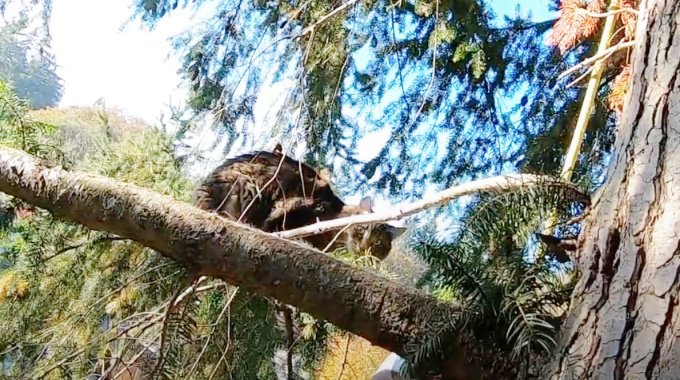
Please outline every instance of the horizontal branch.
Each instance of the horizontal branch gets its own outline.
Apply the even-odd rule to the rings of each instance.
[[[272,297],[365,338],[372,343],[390,351],[407,354],[405,347],[417,346],[429,336],[439,336],[443,342],[453,342],[450,329],[436,331],[435,326],[448,326],[460,309],[412,288],[407,288],[375,274],[350,266],[297,242],[280,238],[232,221],[153,191],[100,176],[67,171],[56,167],[50,167],[27,153],[0,145],[0,190],[49,211],[57,218],[74,221],[94,230],[105,231],[136,241],[182,264],[197,276],[210,276],[258,294]]]
[[[452,187],[437,193],[425,199],[410,203],[394,206],[385,211],[352,216],[325,221],[294,229],[276,233],[277,236],[288,238],[297,238],[316,234],[350,225],[364,225],[398,220],[423,211],[427,209],[443,205],[459,197],[485,191],[509,189],[517,188],[549,182],[557,183],[556,179],[546,176],[527,174],[509,174],[473,181]],[[563,183],[564,186],[573,186],[575,191],[579,191],[575,186]]]

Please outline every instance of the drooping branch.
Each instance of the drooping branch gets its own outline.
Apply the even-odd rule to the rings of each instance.
[[[393,206],[389,210],[368,214],[358,215],[335,219],[276,233],[278,236],[286,238],[302,237],[340,228],[349,225],[363,225],[398,220],[423,211],[427,209],[443,205],[457,198],[479,192],[497,190],[509,190],[522,187],[550,183],[554,183],[563,186],[570,186],[574,191],[581,192],[575,186],[565,182],[559,182],[553,177],[528,174],[508,174],[469,182],[446,189],[427,198],[416,202]]]
[[[297,37],[299,38],[311,33],[318,27],[332,18],[338,14],[351,7],[358,3],[361,0],[350,0],[346,3],[341,5],[334,9],[330,12],[323,16],[313,24],[308,26],[301,31]]]
[[[107,231],[136,241],[182,264],[196,276],[210,276],[259,294],[272,297],[332,323],[392,352],[405,353],[405,347],[417,346],[429,337],[438,335],[442,342],[452,342],[449,326],[459,309],[411,288],[406,288],[390,280],[350,266],[297,242],[283,239],[226,219],[146,189],[99,176],[67,171],[49,166],[27,153],[0,145],[0,190],[51,212],[57,218],[74,221],[94,230]]]

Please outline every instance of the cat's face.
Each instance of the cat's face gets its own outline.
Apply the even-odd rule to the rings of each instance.
[[[351,226],[344,231],[344,242],[347,249],[356,254],[369,254],[381,260],[385,259],[390,253],[392,246],[392,241],[401,235],[406,228],[396,227],[386,223],[376,223],[376,224],[361,226]],[[359,206],[347,206],[343,209],[342,216],[372,213],[372,201],[370,197],[366,197],[361,201]]]
[[[372,225],[351,227],[345,232],[346,238],[345,244],[348,250],[352,252],[369,254],[381,260],[385,259],[389,254],[391,250],[393,240],[403,233],[404,229],[387,224],[381,223]]]

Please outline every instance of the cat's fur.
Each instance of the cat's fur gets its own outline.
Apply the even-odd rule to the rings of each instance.
[[[304,209],[310,214],[336,213],[341,211],[344,204],[333,192],[328,181],[310,167],[277,152],[260,151],[255,153],[243,155],[229,159],[215,169],[196,191],[196,206],[205,210],[214,211],[223,216],[234,220],[238,220],[269,232],[276,230],[284,226],[277,226],[269,217],[278,201],[299,199],[301,213],[303,204],[308,206]],[[304,223],[293,220],[287,228],[294,228]]]
[[[243,155],[229,159],[213,171],[196,191],[196,206],[203,209],[216,212],[222,216],[248,224],[256,228],[269,232],[287,230],[341,217],[372,212],[370,198],[364,198],[359,205],[347,205],[333,192],[328,174],[316,171],[307,165],[282,154],[279,146],[272,152],[263,151]],[[349,226],[337,236],[340,231],[331,231],[302,238],[316,248],[333,250],[343,247],[356,254],[368,251],[377,258],[384,259],[390,253],[392,240],[402,233],[403,229],[382,223],[365,226]]]
[[[331,230],[318,235],[311,236],[307,238],[310,243],[319,249],[327,249],[330,251],[345,247],[349,252],[359,253],[368,251],[371,255],[381,260],[385,259],[389,255],[392,245],[392,241],[403,233],[405,229],[384,223],[376,223],[371,225],[351,226],[346,229],[336,238],[336,235],[342,230]],[[327,220],[361,214],[372,213],[372,199],[369,197],[364,197],[358,206],[352,205],[345,205],[340,213],[330,218],[321,220]]]

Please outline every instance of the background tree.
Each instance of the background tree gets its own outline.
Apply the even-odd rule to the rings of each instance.
[[[37,0],[26,3],[9,0],[0,2],[0,13],[3,19],[0,23],[0,79],[12,87],[21,98],[28,100],[31,108],[42,108],[56,106],[60,101],[63,91],[61,80],[56,73],[56,60],[50,49],[51,37],[49,27],[49,22],[52,4],[50,0]]]
[[[632,61],[631,86],[626,99],[615,148],[616,156],[607,174],[607,180],[593,201],[593,211],[585,221],[576,258],[582,276],[575,288],[571,310],[565,324],[559,351],[547,376],[551,378],[622,378],[637,376],[649,378],[667,378],[675,376],[679,369],[676,361],[677,343],[675,336],[677,315],[676,302],[678,281],[677,216],[673,211],[678,201],[675,195],[677,158],[677,119],[671,116],[680,94],[676,80],[680,57],[676,52],[680,37],[678,33],[678,0],[650,0],[641,2],[636,33],[637,49]]]
[[[53,220],[48,212],[35,209],[13,199],[5,199],[6,210],[14,219],[1,231],[0,314],[6,322],[0,329],[0,353],[6,366],[4,375],[11,377],[83,378],[94,372],[104,374],[123,360],[134,367],[135,363],[147,374],[153,370],[158,357],[143,348],[150,345],[158,350],[160,326],[166,323],[169,337],[163,348],[164,365],[160,367],[162,377],[171,378],[190,373],[199,378],[222,376],[228,372],[238,378],[272,377],[274,368],[270,361],[277,343],[284,343],[275,327],[272,307],[261,297],[234,297],[238,289],[214,281],[195,296],[195,301],[165,322],[162,317],[151,323],[145,318],[150,313],[162,313],[163,306],[184,283],[185,271],[175,263],[144,247],[107,234],[91,232],[75,224]],[[60,162],[66,167],[90,171],[145,186],[186,201],[190,200],[193,184],[185,179],[173,155],[169,137],[118,111],[98,108],[78,108],[27,112],[27,105],[5,87],[0,97],[3,113],[2,143],[17,146],[46,158]],[[129,329],[132,339],[121,337],[121,332]]]

